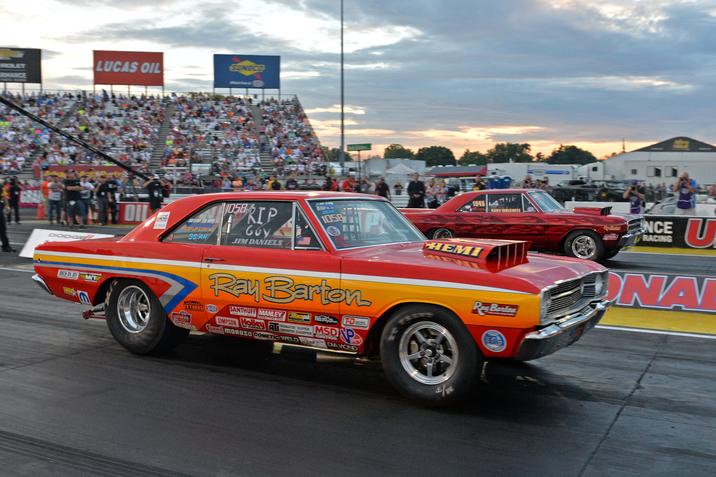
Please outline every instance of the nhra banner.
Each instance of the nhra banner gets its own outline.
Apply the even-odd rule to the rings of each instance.
[[[119,207],[118,222],[121,224],[137,224],[142,222],[151,215],[148,202],[120,202]]]
[[[94,84],[125,85],[158,86],[163,86],[163,52],[157,52],[102,51],[94,50],[93,57]]]
[[[613,306],[672,311],[684,311],[708,313],[716,313],[716,278],[697,276],[665,274],[650,274],[634,272],[610,271],[608,298],[615,301]]]
[[[694,248],[700,249],[707,248],[716,248],[716,218],[679,216],[653,216],[645,215],[645,231],[638,245],[648,246]]]
[[[41,49],[36,49],[14,48],[0,47],[0,82],[21,83],[42,83],[41,66]]]
[[[214,88],[243,88],[266,89],[280,89],[280,56],[240,55],[214,54]]]

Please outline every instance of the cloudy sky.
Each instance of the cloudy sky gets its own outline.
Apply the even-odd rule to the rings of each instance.
[[[548,152],[561,143],[580,145],[600,156],[620,149],[623,137],[629,150],[680,134],[715,143],[714,110],[716,106],[716,0],[345,0],[347,143],[371,142],[381,152],[385,144],[400,143],[414,148],[436,144],[450,146],[458,157],[465,148],[484,151],[498,141],[531,142],[535,151]],[[46,89],[91,88],[91,53],[92,49],[164,51],[166,89],[173,91],[211,91],[213,53],[277,54],[282,56],[282,92],[297,93],[324,145],[339,144],[339,0],[249,0],[233,1],[159,0],[0,0],[0,46],[43,48],[43,73]]]

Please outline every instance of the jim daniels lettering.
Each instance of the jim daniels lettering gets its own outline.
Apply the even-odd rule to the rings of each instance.
[[[220,291],[238,297],[245,295],[253,297],[255,302],[259,304],[262,300],[273,303],[290,303],[296,300],[312,301],[316,298],[320,298],[321,304],[326,305],[333,303],[344,303],[349,306],[353,304],[357,306],[370,306],[372,302],[362,298],[361,290],[339,289],[330,287],[326,280],[321,280],[319,285],[296,284],[292,278],[281,276],[274,276],[266,277],[263,281],[263,290],[260,280],[241,279],[227,273],[216,273],[209,276],[211,283],[210,287],[214,292],[214,296],[218,296]]]

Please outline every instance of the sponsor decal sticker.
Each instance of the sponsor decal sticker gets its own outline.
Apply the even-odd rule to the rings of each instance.
[[[57,277],[63,279],[73,280],[77,280],[79,277],[79,271],[65,270],[60,269],[57,273]]]
[[[77,296],[79,300],[80,303],[88,305],[92,305],[88,294],[86,291],[77,291]]]
[[[293,335],[313,337],[313,327],[311,326],[288,323],[276,322],[270,322],[268,327],[269,331]]]
[[[370,324],[370,318],[366,317],[357,316],[351,315],[344,315],[342,318],[342,322],[343,326],[355,328],[360,329],[368,329]]]
[[[237,328],[241,325],[239,325],[239,321],[237,318],[229,317],[217,316],[213,319],[217,325],[223,326],[227,326]]]
[[[288,320],[289,322],[306,324],[311,322],[311,313],[295,312],[290,312],[288,315]]]
[[[277,336],[271,333],[270,333],[258,331],[254,333],[254,339],[275,341],[277,338]]]
[[[217,313],[218,311],[218,307],[215,305],[211,304],[207,304],[206,307],[206,311],[210,313]]]
[[[260,331],[266,330],[266,322],[262,320],[253,318],[241,317],[240,322],[241,328],[252,330],[262,330]]]
[[[338,319],[332,316],[328,315],[318,315],[314,316],[314,322],[319,323],[327,325],[336,325],[339,323]]]
[[[229,308],[229,313],[232,315],[243,316],[247,317],[256,318],[257,316],[257,309],[252,307],[248,307],[231,305]]]
[[[314,325],[314,337],[331,340],[339,340],[339,329],[335,327],[328,326],[322,325]]]
[[[63,287],[63,293],[70,296],[75,296],[76,292],[73,288],[67,287]]]
[[[617,240],[619,236],[618,234],[605,234],[603,237],[603,239],[608,241]]]
[[[426,250],[451,254],[463,256],[475,257],[479,257],[482,251],[481,247],[469,245],[465,245],[454,243],[450,243],[431,241],[426,241],[422,249]]]
[[[102,274],[81,272],[79,275],[79,278],[84,281],[96,283],[97,282],[101,279],[102,275],[100,275]]]
[[[171,321],[177,326],[183,328],[191,329],[191,319],[192,315],[184,310],[179,311],[171,313]]]
[[[237,336],[239,337],[248,338],[257,337],[258,333],[254,334],[254,332],[244,330],[228,328],[224,328],[224,334],[227,335]]]
[[[340,331],[340,337],[343,342],[349,345],[353,345],[358,346],[362,344],[363,340],[360,335],[358,335],[354,329],[350,328],[342,328]]]
[[[492,303],[485,303],[478,301],[476,301],[473,306],[472,312],[481,316],[489,315],[509,317],[513,317],[517,314],[519,307],[515,305]]]
[[[298,337],[300,344],[316,348],[326,349],[328,348],[327,344],[325,340],[307,337]]]
[[[153,228],[162,230],[166,229],[170,216],[170,212],[158,212],[157,216],[154,223]]]
[[[506,340],[503,334],[496,330],[488,330],[483,333],[482,338],[482,342],[485,348],[490,351],[498,353],[504,351],[506,347]]]
[[[271,320],[276,321],[285,321],[287,312],[284,310],[267,309],[263,308],[259,308],[257,317],[263,319]]]
[[[205,327],[206,332],[214,334],[224,334],[224,328],[220,326],[215,326],[210,324],[206,324]]]
[[[337,237],[341,235],[341,230],[337,227],[333,225],[330,225],[326,227],[326,231],[330,236]]]
[[[198,312],[203,312],[204,310],[204,305],[197,301],[185,301],[184,304],[184,308],[189,311]]]
[[[348,345],[343,343],[328,341],[326,343],[328,347],[328,348],[342,351],[351,352],[357,352],[358,350],[358,346],[352,345]]]

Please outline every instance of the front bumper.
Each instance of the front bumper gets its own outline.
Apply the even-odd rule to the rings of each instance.
[[[38,286],[48,293],[48,294],[53,295],[49,288],[45,282],[41,277],[39,274],[33,274],[32,279],[34,281],[38,284]]]
[[[620,237],[619,240],[618,245],[620,248],[634,245],[640,241],[642,234],[643,236],[643,231],[632,233],[628,233]]]
[[[572,344],[581,338],[584,333],[594,327],[601,319],[611,303],[605,300],[591,303],[578,312],[559,323],[552,324],[542,329],[528,333],[524,337],[518,349],[515,359],[522,361],[526,361],[546,356]]]

